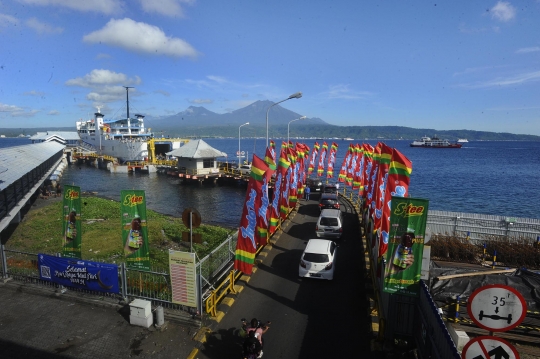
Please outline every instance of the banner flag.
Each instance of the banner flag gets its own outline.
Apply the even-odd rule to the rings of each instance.
[[[289,212],[289,197],[290,187],[292,179],[292,167],[293,167],[291,162],[287,161],[287,156],[284,150],[282,154],[287,165],[286,170],[281,186],[281,196],[279,202],[280,216],[281,220],[285,220]],[[283,165],[285,166],[285,162]]]
[[[264,161],[268,166],[271,171],[275,171],[276,169],[276,159],[275,142],[271,140],[269,145],[267,149],[266,150]]]
[[[82,236],[81,223],[81,195],[80,187],[76,186],[66,185],[64,186],[63,203],[63,227],[62,225],[63,240],[62,253],[63,257],[76,258],[82,258],[81,251]]]
[[[271,208],[270,221],[270,234],[274,233],[279,223],[280,215],[280,208],[282,196],[282,192],[284,187],[283,185],[285,181],[287,171],[290,166],[290,162],[287,161],[282,150],[277,167],[276,176],[274,186],[273,196]]]
[[[254,154],[253,156],[251,173],[251,177],[257,181],[261,182],[261,191],[259,197],[261,202],[257,213],[257,224],[256,243],[260,245],[266,245],[268,241],[269,215],[269,198],[268,189],[273,171],[271,171],[264,161]]]
[[[326,142],[323,142],[322,148],[321,150],[319,162],[317,170],[317,176],[320,177],[323,175],[324,169],[324,164],[328,148],[328,146]]]
[[[365,208],[369,209],[368,210],[369,218],[373,217],[372,216],[371,209],[371,204],[374,199],[375,195],[375,188],[377,185],[378,171],[380,151],[380,142],[374,149],[373,153],[371,170],[369,176],[369,189],[366,195]]]
[[[355,168],[356,170],[356,165],[359,159],[359,156],[358,145],[355,145],[351,147],[351,156],[346,171],[345,184],[352,187],[353,183],[353,177]]]
[[[363,168],[364,164],[363,147],[357,144],[355,148],[357,152],[357,156],[356,167],[353,172],[353,183],[352,188],[353,190],[357,190],[361,191],[362,179]]]
[[[121,190],[121,212],[122,234],[124,252],[126,256],[126,263],[129,268],[137,269],[146,271],[150,271],[150,264],[148,234],[146,207],[145,190]]]
[[[429,200],[421,199],[398,197],[392,197],[391,202],[390,229],[388,248],[386,255],[386,267],[384,273],[384,279],[383,290],[386,292],[414,296],[418,295],[419,283],[421,272],[424,242],[427,219]]]
[[[327,168],[327,179],[332,178],[333,178],[333,170],[336,158],[337,150],[338,150],[338,146],[339,145],[334,142],[333,142],[330,150]]]
[[[315,167],[315,163],[318,152],[320,148],[320,144],[319,146],[318,142],[315,142],[313,150],[311,154],[311,155],[308,168],[308,177],[312,173]]]
[[[49,281],[59,285],[81,289],[111,293],[119,293],[118,265],[114,264],[86,261],[74,258],[64,258],[38,253],[38,263],[39,275],[41,280]]]
[[[305,166],[304,168],[306,146],[301,143],[296,143],[297,161],[298,165],[297,176],[298,181],[297,190],[297,199],[298,197],[302,198],[304,193],[305,173]]]
[[[297,154],[295,150],[289,148],[288,153],[289,151],[289,158],[291,162],[291,168],[290,166],[291,172],[289,192],[289,199],[288,204],[290,209],[296,207],[297,201],[297,197],[298,175],[298,171]]]
[[[346,179],[347,169],[349,166],[351,159],[351,158],[353,151],[353,145],[351,144],[350,143],[348,149],[341,166],[340,172],[338,176],[338,182],[345,182]]]
[[[378,257],[382,257],[386,253],[388,245],[390,225],[390,219],[391,201],[392,197],[408,197],[408,189],[410,181],[410,175],[412,172],[412,163],[409,159],[394,148],[388,171],[388,179],[384,199],[381,227],[381,231],[379,247]]]
[[[372,167],[372,161],[374,148],[369,144],[363,144],[363,167],[361,180],[360,193],[364,200],[366,199],[369,186],[369,177]]]
[[[380,230],[386,189],[388,177],[388,172],[391,161],[393,150],[393,148],[389,147],[385,143],[381,143],[381,154],[379,158],[379,169],[378,173],[377,186],[375,189],[375,197],[372,203],[372,212],[374,216],[374,222],[373,231],[378,232],[376,236],[376,241],[379,241]]]
[[[251,275],[258,244],[259,236],[257,232],[258,218],[260,215],[259,211],[262,203],[262,193],[263,179],[265,175],[264,167],[268,167],[254,154],[252,167],[241,218],[235,254],[234,268],[241,271],[246,274]]]

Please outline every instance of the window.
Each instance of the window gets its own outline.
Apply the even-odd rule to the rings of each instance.
[[[203,159],[203,168],[213,168],[214,166],[214,160],[213,158],[211,159]]]

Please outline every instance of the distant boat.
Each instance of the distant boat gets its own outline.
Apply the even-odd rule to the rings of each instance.
[[[436,137],[431,138],[429,137],[422,137],[422,139],[413,141],[410,145],[410,147],[415,147],[438,148],[460,148],[463,146],[459,143],[450,143],[448,140],[444,139],[440,139]]]
[[[354,141],[354,139],[352,138],[346,137],[348,138],[343,138],[344,141]]]
[[[466,139],[459,139],[458,138],[457,143],[467,143],[470,142]]]

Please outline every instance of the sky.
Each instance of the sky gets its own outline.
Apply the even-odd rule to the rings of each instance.
[[[201,106],[220,114],[237,110],[259,100],[282,101],[297,92],[302,92],[302,98],[288,100],[279,105],[303,116],[320,118],[330,124],[342,126],[401,126],[442,130],[470,130],[540,135],[540,0],[487,1],[481,0],[432,1],[284,0],[261,1],[247,0],[1,0],[0,8],[0,128],[75,127],[75,121],[91,118],[97,107],[110,119],[125,115],[125,86],[130,86],[130,110],[150,116],[166,116],[186,110],[190,106]]]

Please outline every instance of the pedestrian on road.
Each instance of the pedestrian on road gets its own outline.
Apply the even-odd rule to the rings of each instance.
[[[311,187],[307,186],[305,188],[305,200],[309,200],[310,198],[309,199],[310,195],[310,188]]]

